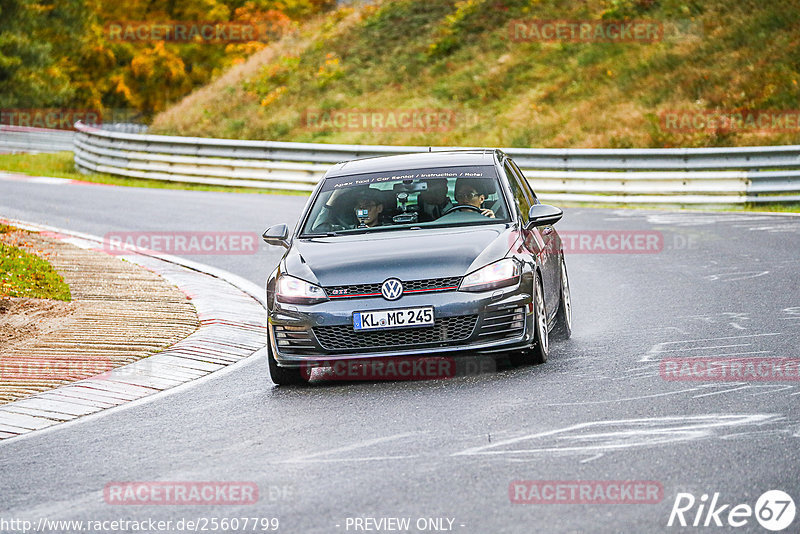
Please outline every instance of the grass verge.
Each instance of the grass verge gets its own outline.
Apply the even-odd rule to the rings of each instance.
[[[14,246],[8,245],[0,241],[0,297],[22,297],[52,299],[67,301],[71,300],[70,288],[46,260]],[[17,229],[0,223],[0,235],[9,233]]]
[[[226,138],[357,144],[571,148],[643,148],[784,145],[800,143],[800,129],[779,117],[782,111],[795,115],[800,77],[797,50],[800,0],[744,1],[706,0],[588,0],[580,2],[557,0],[384,0],[341,4],[339,9],[301,27],[296,37],[276,41],[155,117],[149,133]],[[661,36],[653,40],[541,39],[528,30],[545,21],[616,22],[636,20],[656,25]],[[400,113],[428,110],[436,118],[403,125]],[[746,112],[779,113],[765,128]],[[705,120],[706,114],[718,114],[719,120]]]
[[[745,211],[760,212],[785,213],[800,213],[800,202],[796,202],[792,203],[776,203],[754,204],[749,204],[745,207]]]

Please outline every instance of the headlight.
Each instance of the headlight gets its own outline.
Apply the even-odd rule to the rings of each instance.
[[[285,275],[281,275],[277,281],[276,292],[276,297],[279,302],[297,304],[313,304],[329,300],[324,290],[319,286],[291,276]]]
[[[507,258],[488,265],[465,276],[460,285],[459,290],[476,292],[489,290],[514,285],[519,282],[521,271],[521,267],[518,261],[512,258]]]

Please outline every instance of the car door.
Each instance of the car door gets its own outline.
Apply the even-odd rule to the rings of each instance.
[[[535,261],[534,257],[542,257],[546,256],[545,249],[545,243],[541,234],[538,228],[534,228],[525,231],[524,226],[529,220],[530,205],[531,200],[524,190],[508,159],[506,159],[503,165],[503,169],[507,178],[508,183],[512,193],[512,208],[517,210],[519,218],[521,222],[521,230],[525,247],[528,253],[532,256],[531,261]],[[543,278],[542,282],[545,289],[545,298],[547,298],[547,282]]]
[[[559,244],[556,240],[557,236],[552,225],[548,225],[531,229],[532,238],[537,241],[538,249],[544,251],[539,255],[542,268],[542,281],[548,314],[552,315],[555,305],[558,301],[559,280],[558,259]],[[528,221],[528,214],[531,205],[540,203],[538,199],[521,171],[510,158],[506,160],[507,171],[512,174],[515,188],[519,189],[521,197],[520,210],[524,205],[523,218],[524,223]],[[515,192],[515,197],[519,194]]]

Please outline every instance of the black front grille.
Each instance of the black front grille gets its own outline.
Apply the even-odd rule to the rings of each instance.
[[[525,317],[525,311],[524,307],[519,307],[515,308],[508,308],[490,311],[485,316],[478,336],[483,340],[488,339],[517,337],[522,335],[524,331]]]
[[[381,351],[402,348],[416,348],[416,346],[432,344],[440,346],[468,339],[474,330],[477,319],[476,315],[436,319],[433,327],[406,328],[372,331],[356,331],[350,325],[314,327],[314,332],[321,346],[327,350],[340,350],[369,349],[373,351]]]
[[[461,281],[461,277],[449,277],[445,278],[441,278],[407,281],[403,281],[403,295],[419,292],[449,291],[457,289]],[[363,284],[336,286],[329,286],[324,288],[330,298],[365,297],[381,296],[381,289],[382,283],[375,284]]]
[[[277,345],[281,352],[290,353],[298,353],[315,352],[316,348],[312,340],[309,330],[302,327],[295,327],[276,325],[274,328],[274,333]]]
[[[443,278],[403,282],[404,293],[409,292],[448,288],[449,289],[453,289],[457,288],[461,281],[461,277],[451,277],[449,278]]]

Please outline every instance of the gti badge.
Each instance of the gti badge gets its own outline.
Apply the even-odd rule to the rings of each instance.
[[[381,289],[382,296],[387,300],[393,301],[399,299],[402,295],[403,291],[403,287],[401,281],[395,278],[388,279],[382,284]]]

